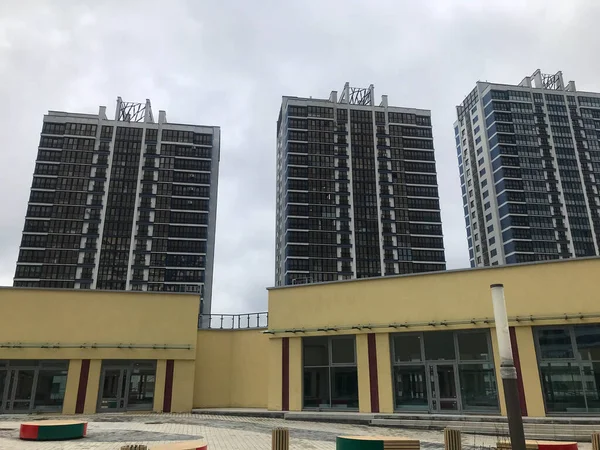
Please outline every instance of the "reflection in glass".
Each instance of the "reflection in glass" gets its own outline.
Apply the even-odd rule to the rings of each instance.
[[[331,345],[332,349],[331,351],[333,364],[355,364],[355,341],[354,336],[350,338],[331,338]]]
[[[430,361],[437,360],[455,360],[454,337],[453,331],[441,331],[439,332],[430,332],[424,333],[425,358]]]
[[[329,407],[329,367],[322,367],[320,368],[304,368],[303,386],[304,408],[310,408]]]
[[[541,359],[555,359],[559,358],[566,359],[574,358],[571,340],[568,328],[544,328],[539,330],[538,331],[538,340],[541,353]]]
[[[583,369],[585,388],[585,394],[587,402],[588,412],[600,412],[600,362],[594,362],[592,363],[584,363]]]
[[[155,375],[153,370],[151,373],[135,373],[130,376],[130,380],[127,407],[141,409],[143,408],[148,409],[152,409],[154,400],[155,380]]]
[[[303,345],[304,365],[308,367],[313,366],[326,366],[329,364],[328,341],[328,337],[311,337],[307,338],[303,338]]]
[[[34,370],[17,370],[17,376],[16,383],[17,383],[14,395],[14,400],[30,400],[32,395],[33,388]]]
[[[462,407],[467,410],[498,409],[498,394],[494,368],[493,364],[461,364],[459,367],[459,376],[460,380]]]
[[[47,409],[55,409],[60,410],[62,407],[66,388],[67,372],[66,370],[61,371],[51,370],[40,370],[38,375],[37,384],[34,402],[34,408],[38,409],[42,408]]]
[[[358,408],[358,386],[357,367],[330,367],[331,381],[331,408]]]
[[[542,386],[548,412],[566,412],[570,413],[577,412],[586,412],[586,408],[581,373],[578,366],[569,362],[544,363],[540,368],[542,380]]]
[[[104,369],[104,381],[101,390],[101,398],[100,409],[114,409],[118,408],[119,388],[119,383],[121,376],[121,369]]]
[[[0,410],[2,409],[3,403],[3,395],[5,387],[7,380],[7,370],[0,369]]]
[[[582,360],[591,360],[600,361],[600,325],[588,325],[584,326],[578,326],[574,328],[577,347],[577,349]]]
[[[458,332],[457,336],[459,351],[459,356],[461,361],[488,360],[490,359],[487,337],[487,332]]]
[[[408,334],[406,335],[398,335],[394,336],[393,341],[394,354],[395,362],[407,362],[420,361],[422,360],[421,351],[421,339],[419,335],[412,335]]]
[[[429,408],[426,381],[425,368],[422,364],[417,366],[396,366],[393,373],[394,379],[394,388],[395,404],[397,409],[426,410]]]

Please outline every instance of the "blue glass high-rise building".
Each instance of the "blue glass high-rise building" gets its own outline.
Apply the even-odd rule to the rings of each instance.
[[[600,235],[600,93],[578,92],[573,81],[565,85],[561,72],[547,76],[538,70],[515,85],[480,82],[457,108],[457,120],[454,127],[471,267],[599,255]]]

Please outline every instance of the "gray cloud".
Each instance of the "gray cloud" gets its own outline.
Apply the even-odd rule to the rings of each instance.
[[[539,67],[545,71],[563,70],[566,78],[576,80],[579,89],[600,91],[599,32],[600,7],[595,0],[548,1],[543,0],[483,2],[439,0],[416,2],[395,0],[296,2],[267,1],[108,1],[22,2],[11,0],[0,2],[0,184],[5,195],[0,199],[0,284],[11,285],[36,153],[42,116],[49,108],[94,113],[101,104],[112,110],[117,94],[132,102],[151,98],[155,110],[164,109],[170,121],[221,125],[222,147],[213,310],[225,312],[266,309],[266,286],[273,284],[274,254],[275,125],[282,95],[326,97],[346,81],[358,86],[375,85],[377,95],[388,93],[390,104],[432,109],[447,255],[449,268],[467,267],[468,261],[452,126],[455,119],[455,108],[478,80],[516,83]]]

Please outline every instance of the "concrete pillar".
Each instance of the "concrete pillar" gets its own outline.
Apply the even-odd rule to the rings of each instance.
[[[359,412],[363,413],[367,413],[371,412],[370,381],[368,350],[368,339],[367,334],[357,334],[356,339],[357,369],[358,375],[358,388],[359,408]]]
[[[378,382],[380,413],[393,413],[394,409],[392,370],[391,364],[390,341],[390,333],[376,333],[377,362]]]

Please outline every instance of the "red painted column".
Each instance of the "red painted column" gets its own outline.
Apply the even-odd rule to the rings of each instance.
[[[377,361],[376,342],[376,335],[373,333],[369,333],[367,337],[368,339],[368,351],[369,373],[371,408],[371,413],[379,413],[378,381]]]
[[[289,411],[289,338],[285,336],[282,340],[282,411]]]
[[[80,373],[78,389],[77,393],[75,413],[78,414],[83,414],[84,410],[86,395],[89,373],[90,363],[90,359],[83,359],[82,362]]]
[[[524,386],[522,378],[522,372],[520,362],[519,352],[517,343],[515,327],[509,327],[510,338],[511,342],[511,346],[514,363],[517,373],[517,382],[518,386],[519,396],[522,417],[526,417],[528,415],[524,390]]]
[[[173,381],[174,371],[174,360],[166,360],[166,367],[165,384],[164,391],[163,408],[163,412],[171,412],[172,400]]]

